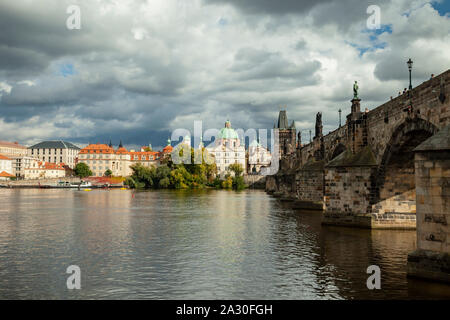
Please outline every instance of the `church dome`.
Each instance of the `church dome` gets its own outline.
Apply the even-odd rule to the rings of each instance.
[[[231,127],[231,123],[228,119],[226,123],[225,122],[225,127],[220,130],[219,134],[219,138],[222,139],[239,139],[239,137],[236,131],[232,128]]]

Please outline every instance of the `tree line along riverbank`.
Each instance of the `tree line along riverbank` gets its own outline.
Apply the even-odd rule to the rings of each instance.
[[[243,175],[244,169],[240,164],[230,164],[229,171],[222,179],[217,174],[217,169],[216,164],[204,159],[208,156],[206,152],[202,152],[201,159],[201,163],[196,164],[193,158],[200,156],[195,154],[193,147],[191,150],[191,159],[190,164],[175,164],[169,157],[160,167],[146,167],[138,163],[131,166],[133,174],[125,179],[124,184],[131,188],[140,189],[198,189],[210,187],[220,189],[226,189],[241,190],[246,188]],[[183,150],[180,150],[180,156],[182,157]]]

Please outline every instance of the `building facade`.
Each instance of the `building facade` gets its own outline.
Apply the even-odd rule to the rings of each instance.
[[[262,167],[267,167],[271,165],[272,156],[268,149],[263,147],[260,143],[254,140],[250,143],[248,151],[248,174],[258,174],[261,170]]]
[[[145,151],[145,148],[141,148],[141,151],[137,152],[133,150],[129,151],[130,157],[130,161],[131,165],[138,163],[146,167],[154,167],[158,166],[159,154],[161,153],[157,152],[149,151]]]
[[[215,162],[217,167],[217,171],[218,175],[223,176],[228,173],[232,173],[228,169],[231,164],[240,164],[246,173],[246,162],[245,147],[242,143],[236,131],[232,127],[230,121],[227,121],[224,128],[221,129],[217,138],[213,146],[209,146],[206,148],[207,152],[215,158]]]
[[[28,148],[28,156],[39,159],[43,162],[57,163],[60,164],[64,163],[69,167],[73,169],[76,163],[76,159],[80,150],[80,148],[73,144],[65,141],[60,140],[58,141],[44,141]]]
[[[28,180],[33,179],[42,179],[63,178],[66,176],[65,164],[61,163],[53,163],[37,161],[32,161],[31,167],[23,169],[24,175],[24,179]]]
[[[13,157],[13,174],[15,177],[25,179],[25,169],[36,167],[39,162],[41,162],[38,158],[34,158],[29,156],[24,155],[26,156],[19,156]]]
[[[23,156],[27,155],[28,151],[27,147],[21,145],[16,142],[14,142],[0,141],[0,154],[10,158]]]
[[[112,171],[112,175],[117,176],[127,176],[131,175],[131,171],[130,167],[131,163],[131,157],[129,153],[121,144],[117,150],[116,150],[111,146],[104,144],[91,144],[79,151],[78,158],[78,163],[84,163],[88,165],[94,176],[100,177],[105,175],[105,173],[108,169]]]

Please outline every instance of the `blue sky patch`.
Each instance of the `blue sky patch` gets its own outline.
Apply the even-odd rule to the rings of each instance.
[[[225,27],[228,23],[227,19],[224,18],[220,18],[218,22],[218,25],[223,27],[224,25]]]
[[[361,46],[354,43],[346,42],[350,45],[355,48],[359,51],[359,56],[362,57],[365,53],[370,52],[376,51],[378,49],[383,49],[387,47],[387,43],[386,42],[374,44],[373,46],[367,47]]]
[[[441,16],[444,16],[449,14],[450,12],[450,0],[444,0],[440,1],[432,1],[431,4],[434,9],[438,11]]]
[[[75,69],[73,65],[74,64],[68,63],[66,64],[62,64],[59,69],[59,73],[64,77],[67,77],[75,74]]]

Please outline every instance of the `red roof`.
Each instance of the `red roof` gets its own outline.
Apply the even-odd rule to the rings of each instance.
[[[131,160],[134,160],[134,157],[137,156],[137,160],[156,160],[158,153],[159,152],[154,152],[150,151],[152,152],[129,152],[129,153],[131,156]]]
[[[93,153],[100,154],[112,154],[114,153],[114,149],[105,144],[91,144],[86,147],[80,150],[79,154],[95,154]]]
[[[132,156],[131,160],[134,160],[134,156],[138,156],[138,160],[156,160],[161,153],[159,152],[151,151],[147,152],[143,151],[137,152],[129,152],[125,147],[121,147],[115,151],[112,147],[104,144],[91,144],[86,147],[80,150],[79,154],[128,154]],[[171,153],[174,147],[171,146],[167,146],[163,149],[163,153]]]
[[[38,164],[38,169],[53,170],[65,170],[65,165],[64,163],[60,163],[40,162]]]
[[[9,147],[24,149],[26,149],[28,148],[19,144],[17,143],[19,142],[14,142],[0,141],[0,146]]]
[[[120,147],[116,152],[116,154],[127,154],[129,153],[126,148],[122,147]]]
[[[8,178],[15,177],[15,176],[4,171],[0,173],[0,177],[6,177]]]
[[[173,151],[173,147],[170,145],[166,146],[163,150],[163,153],[171,153]]]
[[[0,160],[13,160],[1,154],[0,155]]]

